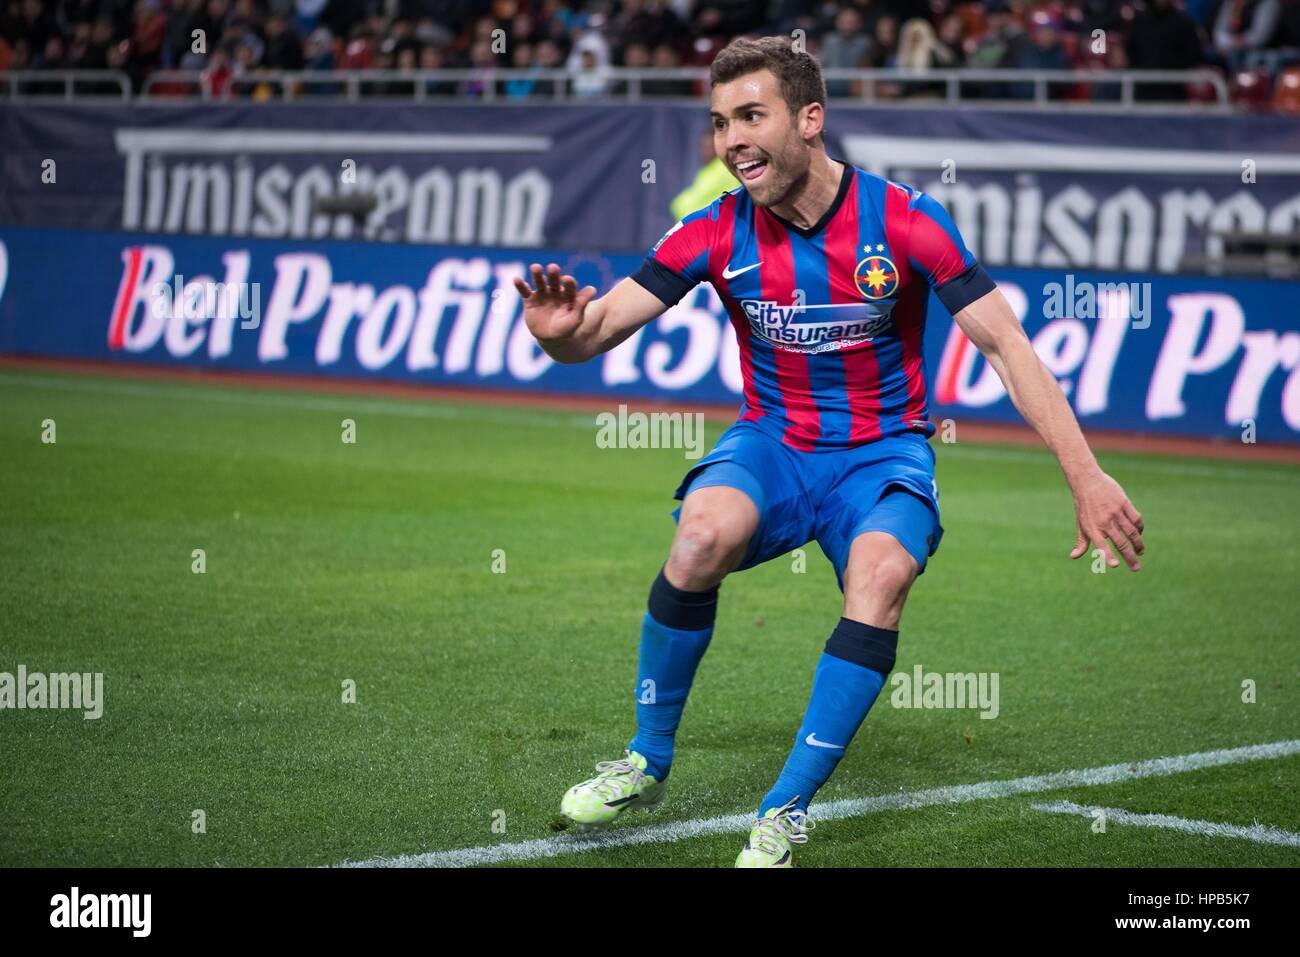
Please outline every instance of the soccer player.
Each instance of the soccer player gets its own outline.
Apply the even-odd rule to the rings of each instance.
[[[738,337],[744,394],[739,416],[711,452],[686,474],[674,497],[683,501],[669,555],[651,589],[641,628],[635,707],[636,731],[622,759],[597,763],[597,775],[567,791],[561,813],[581,827],[605,825],[630,808],[654,808],[665,795],[678,726],[698,663],[711,641],[721,580],[816,539],[835,569],[845,602],[815,669],[811,698],[785,766],[758,805],[756,819],[736,866],[792,866],[792,844],[807,841],[809,803],[840,761],[895,663],[901,613],[909,590],[942,538],[922,350],[924,317],[931,288],[1001,378],[1018,410],[1057,457],[1074,497],[1077,531],[1071,559],[1100,548],[1110,566],[1141,567],[1143,520],[1116,481],[1099,468],[1054,377],[1038,359],[1010,306],[966,247],[945,208],[929,196],[829,157],[824,148],[825,86],[817,62],[782,37],[733,40],[710,65],[715,151],[742,184],[677,222],[654,247],[638,270],[600,298],[552,265],[531,265],[531,283],[516,279],[527,327],[557,362],[580,363],[615,347],[706,279],[716,287]]]

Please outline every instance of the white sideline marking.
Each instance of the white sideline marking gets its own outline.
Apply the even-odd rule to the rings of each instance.
[[[1066,770],[1049,774],[854,799],[812,804],[808,812],[817,821],[840,819],[891,810],[919,808],[1069,788],[1096,786],[1139,778],[1156,777],[1245,762],[1279,758],[1300,754],[1299,739],[1077,770]],[[699,836],[748,831],[755,818],[753,813],[614,830],[587,836],[565,835],[528,841],[373,859],[358,862],[344,861],[337,867],[459,867],[537,859],[587,851],[675,841]]]
[[[420,418],[460,419],[511,425],[595,429],[595,411],[582,415],[551,410],[524,411],[472,405],[473,399],[463,399],[464,404],[453,404],[435,395],[428,399],[382,400],[359,395],[314,396],[258,390],[242,391],[236,386],[98,380],[72,375],[0,373],[0,385],[29,386],[70,391],[148,397],[164,397],[296,409],[308,411],[365,412]],[[1207,459],[1195,462],[1167,461],[1134,453],[1103,451],[1101,457],[1123,459],[1122,469],[1186,476],[1295,482],[1298,470],[1267,462],[1251,469]],[[937,449],[940,462],[945,456],[1036,464],[1056,468],[1055,461],[1046,449],[1022,449],[952,444]],[[611,402],[628,401],[623,397],[611,396]],[[527,403],[526,394],[521,394],[521,404]]]
[[[1130,812],[1122,809],[1084,806],[1065,801],[1048,804],[1030,804],[1036,810],[1049,813],[1070,814],[1091,818],[1097,810],[1103,811],[1107,822],[1168,829],[1214,837],[1240,838],[1265,844],[1300,847],[1300,834],[1265,825],[1242,826],[1223,823],[1189,819],[1169,815]]]

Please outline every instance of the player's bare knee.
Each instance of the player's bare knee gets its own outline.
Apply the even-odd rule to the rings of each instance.
[[[845,591],[874,605],[889,606],[900,606],[918,572],[918,567],[914,558],[900,546],[891,548],[866,548],[855,554],[845,581]]]
[[[720,522],[710,516],[700,515],[686,518],[679,527],[669,556],[667,574],[677,587],[692,590],[708,588],[718,583],[730,571],[736,543],[729,541]],[[682,580],[689,584],[678,584]]]

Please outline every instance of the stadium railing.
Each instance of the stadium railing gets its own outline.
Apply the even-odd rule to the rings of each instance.
[[[708,89],[708,70],[703,68],[635,69],[610,67],[602,71],[496,69],[282,71],[265,70],[219,78],[220,90],[213,91],[212,77],[203,71],[159,70],[145,78],[139,96],[149,99],[205,99],[234,98],[287,99],[329,97],[350,100],[386,98],[420,101],[445,98],[482,102],[634,100],[669,97],[702,98]],[[1219,71],[1204,69],[1181,71],[948,69],[919,73],[896,69],[827,69],[823,72],[836,102],[888,103],[898,99],[913,107],[927,103],[979,105],[994,101],[1006,106],[1140,109],[1145,107],[1229,110],[1230,88]],[[119,71],[0,71],[0,91],[12,100],[58,97],[70,99],[105,95],[105,89],[119,99],[131,98],[130,79]],[[1159,93],[1160,100],[1144,98],[1143,94]]]
[[[132,91],[130,78],[124,72],[113,70],[21,70],[17,71],[0,71],[0,96],[12,100],[55,97],[69,100],[90,98],[111,97],[121,100],[131,100]]]

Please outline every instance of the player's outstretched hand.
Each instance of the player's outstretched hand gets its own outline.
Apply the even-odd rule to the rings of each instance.
[[[1106,473],[1098,471],[1094,477],[1080,483],[1073,489],[1077,524],[1077,539],[1069,557],[1076,559],[1087,553],[1090,546],[1101,550],[1109,566],[1118,568],[1119,562],[1110,544],[1122,555],[1129,568],[1135,572],[1141,569],[1139,558],[1145,551],[1142,535],[1144,528],[1143,518],[1130,501],[1120,485]]]
[[[563,340],[570,337],[580,328],[585,308],[598,292],[592,285],[578,289],[574,277],[561,274],[559,266],[551,262],[544,270],[538,263],[531,266],[532,286],[522,278],[515,278],[514,283],[524,303],[523,318],[530,332],[544,345],[549,341]]]

